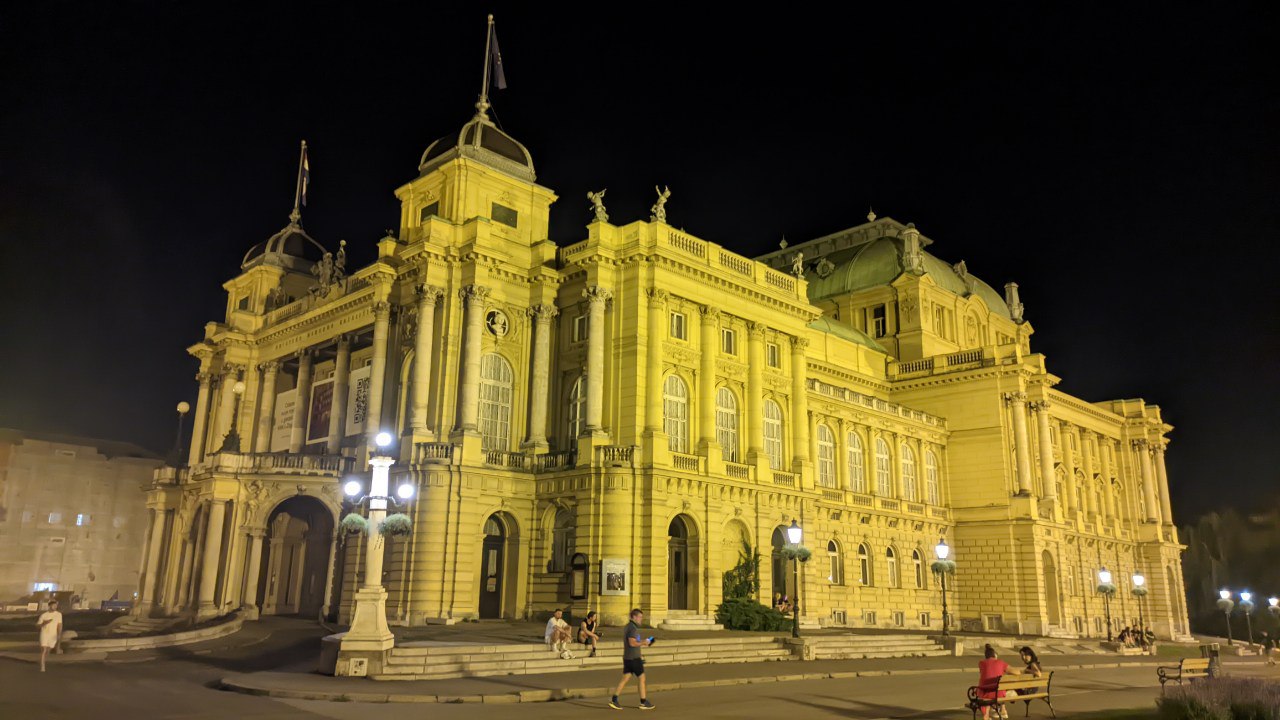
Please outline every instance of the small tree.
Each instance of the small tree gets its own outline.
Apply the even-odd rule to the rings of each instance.
[[[723,598],[726,600],[744,598],[754,598],[759,589],[759,567],[761,559],[760,553],[744,537],[738,563],[731,569],[725,572],[723,576]]]

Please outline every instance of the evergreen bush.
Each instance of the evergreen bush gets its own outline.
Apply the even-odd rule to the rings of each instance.
[[[716,610],[716,621],[727,629],[766,632],[790,631],[791,627],[791,620],[775,609],[765,606],[750,598],[732,598],[725,600]]]

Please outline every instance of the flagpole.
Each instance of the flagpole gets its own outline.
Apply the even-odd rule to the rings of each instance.
[[[485,47],[485,61],[484,65],[482,87],[479,99],[476,105],[479,115],[486,115],[489,104],[487,96],[488,92],[491,61],[492,36],[494,20],[492,14],[488,14],[488,19]]]
[[[295,224],[300,220],[300,206],[303,178],[303,169],[306,151],[306,143],[304,139],[301,144],[295,194],[295,201],[292,213],[290,215],[291,222]]]

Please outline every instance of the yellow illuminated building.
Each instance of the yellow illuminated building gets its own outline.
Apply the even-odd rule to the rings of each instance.
[[[558,245],[547,236],[554,191],[537,184],[529,151],[490,122],[483,110],[460,130],[428,146],[415,178],[395,191],[402,205],[398,233],[377,241],[377,261],[348,273],[341,249],[328,258],[297,220],[246,254],[240,273],[226,283],[227,311],[189,351],[200,363],[189,465],[159,470],[147,500],[152,511],[140,608],[154,614],[299,613],[349,619],[368,536],[341,534],[342,481],[367,477],[372,434],[386,428],[397,438],[391,484],[413,483],[412,535],[383,541],[387,615],[393,625],[539,616],[556,607],[601,610],[607,623],[620,623],[631,606],[644,608],[653,622],[673,627],[707,626],[722,596],[722,574],[737,563],[744,541],[763,552],[761,601],[797,596],[805,624],[938,630],[942,621],[933,547],[945,536],[957,564],[949,598],[954,628],[1066,636],[1105,636],[1097,573],[1104,566],[1115,575],[1114,622],[1129,624],[1139,615],[1128,577],[1141,570],[1151,590],[1142,612],[1162,637],[1187,635],[1182,576],[1164,461],[1167,426],[1157,407],[1138,400],[1085,401],[1058,391],[1011,283],[1001,292],[925,250],[934,242],[911,225],[882,217],[754,259],[667,225],[662,195],[650,219],[612,225],[600,197],[584,238]],[[814,557],[801,567],[798,591],[777,547],[794,519]]]

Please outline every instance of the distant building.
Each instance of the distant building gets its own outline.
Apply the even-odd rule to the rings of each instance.
[[[708,626],[745,541],[763,552],[761,600],[798,596],[803,619],[813,624],[938,630],[943,625],[932,549],[943,535],[956,551],[950,610],[964,629],[1069,636],[1106,636],[1098,571],[1108,568],[1119,590],[1109,607],[1114,625],[1138,620],[1129,577],[1138,570],[1149,580],[1144,615],[1161,637],[1187,635],[1181,566],[1164,459],[1169,430],[1157,406],[1134,399],[1091,401],[1068,395],[1031,345],[1032,330],[1012,282],[1002,292],[926,250],[935,240],[887,216],[752,259],[666,223],[668,193],[660,192],[649,218],[611,224],[599,194],[586,234],[557,243],[547,236],[554,192],[536,183],[532,156],[482,112],[426,149],[415,177],[395,191],[401,205],[397,229],[378,241],[375,262],[349,270],[342,246],[328,250],[303,230],[296,206],[288,226],[250,250],[226,288],[226,310],[187,351],[200,363],[189,465],[159,470],[148,501],[157,512],[140,612],[208,616],[232,610],[347,617],[363,572],[360,535],[339,540],[334,530],[346,511],[339,484],[351,474],[367,478],[370,437],[383,428],[399,439],[393,481],[416,484],[411,537],[386,539],[383,578],[391,621],[412,624],[536,616],[553,608],[598,609],[607,623],[623,622],[630,607],[644,607],[655,622]],[[796,519],[814,556],[795,578],[783,554],[784,530]]]
[[[139,491],[162,463],[159,457],[133,444],[7,429],[0,429],[0,602],[12,601],[38,590],[65,590],[79,595],[84,603],[92,606],[117,594],[120,599],[131,599],[137,587],[149,512]]]

